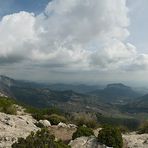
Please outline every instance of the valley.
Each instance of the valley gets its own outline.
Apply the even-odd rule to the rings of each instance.
[[[68,113],[83,112],[87,112],[94,113],[102,117],[100,118],[103,120],[110,120],[114,117],[113,122],[120,122],[122,119],[127,120],[135,120],[139,121],[139,115],[141,120],[145,120],[147,118],[148,110],[148,97],[141,92],[135,90],[130,87],[120,83],[110,84],[106,86],[101,88],[101,85],[95,86],[80,85],[60,84],[48,84],[31,82],[27,81],[15,80],[5,76],[0,76],[0,92],[4,95],[13,98],[19,102],[23,104],[39,108],[43,108],[56,107]]]

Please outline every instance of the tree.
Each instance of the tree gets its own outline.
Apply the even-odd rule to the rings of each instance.
[[[98,141],[101,143],[106,145],[107,146],[115,148],[122,148],[123,144],[123,141],[121,133],[119,129],[118,128],[110,127],[112,126],[107,126],[105,127],[99,132],[98,137]]]

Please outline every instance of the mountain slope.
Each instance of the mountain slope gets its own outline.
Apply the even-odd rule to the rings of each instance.
[[[83,94],[75,92],[71,90],[65,90],[68,89],[68,85],[65,85],[65,88],[62,88],[66,91],[61,91],[51,90],[50,85],[31,82],[29,82],[14,80],[8,77],[4,76],[0,76],[0,95],[5,95],[9,97],[13,98],[25,104],[33,106],[42,108],[52,106],[56,106],[60,108],[69,112],[84,111],[90,111],[97,112],[102,114],[106,114],[119,113],[118,108],[113,104],[118,104],[123,105],[130,102],[138,96],[139,96],[139,94],[131,89],[131,88],[122,84],[111,84],[109,85],[105,88],[101,90],[97,90],[90,93]],[[80,89],[77,90],[82,90],[83,87],[83,92],[92,88],[94,89],[96,87],[91,87],[91,88],[86,86],[80,85]],[[59,89],[64,85],[62,85],[58,87],[58,84],[57,84],[55,89]],[[77,87],[75,86],[74,85],[73,89]]]
[[[46,107],[52,105],[54,105],[58,103],[65,103],[72,100],[80,100],[84,98],[84,96],[80,94],[76,93],[72,91],[53,91],[47,88],[35,88],[19,87],[11,87],[11,91],[12,91],[16,99],[27,104],[39,107]]]
[[[48,88],[52,89],[50,90],[60,91],[71,90],[78,93],[83,93],[84,94],[89,92],[94,91],[97,89],[102,88],[101,86],[95,85],[86,85],[82,84],[78,85],[66,84],[50,84],[52,85],[48,85]]]
[[[97,90],[90,93],[90,94],[100,97],[102,101],[114,104],[124,104],[129,101],[140,96],[141,95],[137,92],[133,90],[131,90],[133,89],[129,87],[124,85],[125,84],[118,83],[116,84],[111,84],[107,85],[107,87],[102,90]]]
[[[122,110],[125,111],[135,113],[145,112],[148,113],[148,94],[147,94],[143,96],[138,98],[136,101],[133,101],[129,103],[122,107]]]

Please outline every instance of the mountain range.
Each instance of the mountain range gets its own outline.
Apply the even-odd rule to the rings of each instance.
[[[148,107],[148,95],[143,95],[137,91],[134,90],[130,87],[120,83],[110,84],[109,84],[104,88],[100,85],[91,86],[89,85],[81,85],[59,84],[48,84],[31,82],[19,80],[15,80],[11,78],[4,76],[0,75],[0,94],[6,96],[8,96],[17,100],[25,104],[37,107],[42,107],[57,106],[61,108],[65,109],[69,111],[74,111],[91,110],[99,112],[107,112],[107,110],[111,110],[114,111],[118,105],[123,106],[126,111],[137,110],[143,111],[147,111]]]
[[[93,95],[97,96],[101,98],[103,102],[106,102],[114,104],[114,103],[117,104],[123,104],[127,103],[132,100],[134,100],[140,96],[142,95],[140,93],[135,91],[130,87],[120,83],[115,83],[117,84],[108,84],[105,88],[100,90],[96,90],[90,93]]]

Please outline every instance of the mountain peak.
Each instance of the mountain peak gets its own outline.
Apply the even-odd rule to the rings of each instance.
[[[130,87],[125,85],[121,83],[114,83],[112,84],[108,84],[106,88],[121,88],[121,89],[123,88],[126,89],[124,88],[128,89],[132,89]]]

